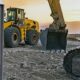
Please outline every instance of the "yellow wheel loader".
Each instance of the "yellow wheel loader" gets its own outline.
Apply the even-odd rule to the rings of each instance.
[[[34,21],[35,20],[31,20],[27,18],[25,18],[25,16],[24,9],[16,8],[8,8],[7,11],[7,19],[8,20],[4,21],[4,45],[7,47],[11,47],[11,48],[19,46],[19,44],[24,44],[22,43],[27,44],[33,45],[37,44],[39,37],[39,26],[38,22]]]

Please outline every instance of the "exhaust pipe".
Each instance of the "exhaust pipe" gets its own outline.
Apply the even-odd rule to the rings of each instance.
[[[3,13],[4,9],[3,0],[0,0],[0,80],[2,80],[3,76],[2,78],[2,67],[3,55],[3,19],[4,11]]]

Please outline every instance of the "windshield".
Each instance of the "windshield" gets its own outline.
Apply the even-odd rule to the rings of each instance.
[[[15,20],[15,11],[9,10],[7,14],[7,19],[10,20]]]

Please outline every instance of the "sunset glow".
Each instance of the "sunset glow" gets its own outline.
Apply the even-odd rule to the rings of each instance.
[[[48,4],[47,0],[4,0],[5,4],[5,7],[12,7],[10,6],[15,7],[19,7],[24,8],[26,12],[26,16],[30,17],[31,18],[35,19],[41,22],[51,22],[52,20],[50,16],[49,16],[51,12]],[[75,1],[77,0],[72,1],[74,0],[61,0],[60,3],[61,1],[62,12],[63,10],[65,20],[68,21],[73,21],[78,20],[79,22],[80,18],[80,0]]]
[[[47,0],[4,0],[5,6],[5,8],[12,7],[17,7],[25,9],[26,17],[30,18],[31,19],[36,20],[41,24],[39,25],[43,24],[47,24],[52,22],[53,20],[51,16],[50,17],[51,11]],[[64,18],[66,22],[75,21],[80,21],[80,0],[60,0],[61,6],[63,12]]]

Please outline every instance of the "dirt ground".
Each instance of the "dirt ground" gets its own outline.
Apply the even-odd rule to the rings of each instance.
[[[63,50],[61,53],[59,51],[55,52],[54,51],[50,52],[51,51],[42,50],[39,45],[36,47],[27,46],[15,48],[4,48],[3,55],[3,80],[74,80],[68,75],[67,75],[63,67],[63,59],[66,54]],[[80,46],[80,42],[70,41],[68,41],[67,50],[67,52],[71,49],[75,48]]]

